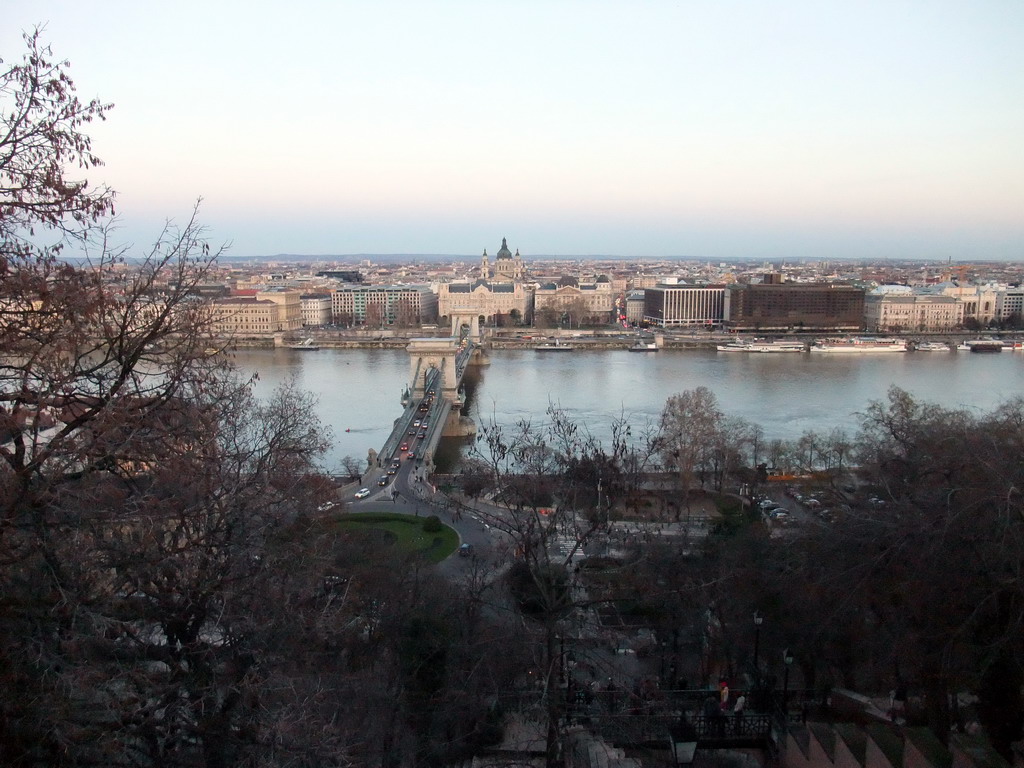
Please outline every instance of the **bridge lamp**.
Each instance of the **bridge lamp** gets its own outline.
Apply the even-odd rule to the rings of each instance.
[[[687,766],[692,764],[698,743],[697,732],[690,723],[683,719],[675,726],[670,729],[670,747],[674,765],[679,766]]]

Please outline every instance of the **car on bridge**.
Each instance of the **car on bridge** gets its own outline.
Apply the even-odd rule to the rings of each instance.
[[[367,488],[360,488],[354,495],[356,499],[364,499],[370,495],[370,490]]]
[[[411,450],[407,452],[406,457],[408,459],[414,459],[415,457],[415,452]]]
[[[400,444],[399,449],[400,451],[404,451],[408,450],[408,442],[404,442]]]
[[[427,432],[424,430],[419,432],[418,437],[422,439],[427,437]]]

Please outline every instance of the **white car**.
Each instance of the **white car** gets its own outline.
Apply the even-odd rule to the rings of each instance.
[[[360,488],[354,495],[356,499],[364,499],[370,495],[370,490],[367,488]]]
[[[320,512],[328,511],[334,507],[335,503],[331,501],[327,501],[319,505],[317,508]]]

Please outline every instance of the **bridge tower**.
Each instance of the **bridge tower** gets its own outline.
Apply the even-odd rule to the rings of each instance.
[[[443,398],[450,406],[443,433],[446,436],[462,436],[474,434],[476,430],[475,425],[469,418],[462,415],[464,401],[460,388],[464,371],[472,358],[472,345],[467,349],[467,343],[456,337],[411,339],[407,349],[410,356],[410,375],[409,392],[414,402],[423,397],[431,380],[435,381],[435,401]]]
[[[479,320],[479,315],[475,312],[468,312],[460,314],[457,310],[453,310],[451,314],[451,335],[454,337],[460,337],[462,327],[466,325],[469,329],[468,338],[474,342],[480,342],[482,335]]]

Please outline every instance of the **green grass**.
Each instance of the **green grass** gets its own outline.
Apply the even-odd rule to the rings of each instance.
[[[337,525],[344,529],[355,531],[371,529],[386,532],[393,541],[393,545],[402,553],[420,553],[432,562],[440,562],[449,556],[459,544],[458,533],[446,525],[439,532],[428,533],[423,530],[424,517],[396,514],[365,513],[349,515],[337,521]]]

